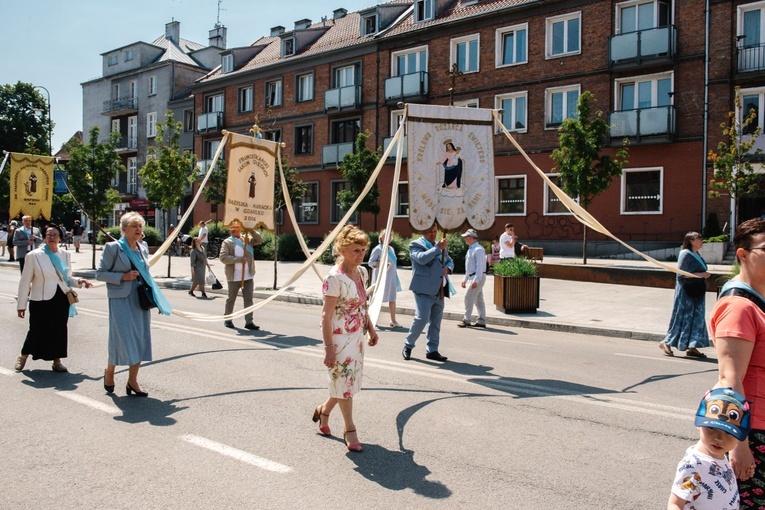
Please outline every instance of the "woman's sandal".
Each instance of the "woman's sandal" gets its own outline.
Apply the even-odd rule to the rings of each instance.
[[[322,425],[320,419],[321,421],[321,416],[325,416],[329,417],[329,415],[321,412],[323,409],[321,405],[315,408],[312,418],[312,422],[319,422],[318,428],[322,435],[327,436],[331,436],[331,431],[329,425]]]
[[[344,440],[347,447],[349,451],[356,452],[362,452],[363,448],[362,443],[358,442],[352,444],[347,442],[346,435],[357,431],[354,429],[349,431],[344,430],[343,435]]]
[[[686,350],[685,356],[688,357],[692,357],[700,359],[705,359],[707,358],[706,354],[703,353],[699,351],[695,348],[690,348]]]
[[[662,341],[658,343],[658,347],[663,351],[664,355],[670,357],[674,357],[674,354],[670,347]]]

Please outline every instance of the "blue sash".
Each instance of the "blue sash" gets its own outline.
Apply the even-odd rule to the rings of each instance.
[[[707,265],[701,256],[696,253],[692,250],[685,249],[680,252],[685,251],[686,251],[691,255],[698,261],[704,272],[708,271],[707,270]]]
[[[232,241],[235,245],[242,249],[247,251],[250,255],[254,257],[254,251],[251,245],[245,245],[241,240],[241,239],[231,236],[228,239]]]
[[[447,284],[450,295],[456,295],[457,293],[456,289],[452,285],[448,277],[449,276],[444,276]],[[429,242],[426,238],[422,237],[421,236],[420,240],[427,249],[431,249],[435,246]],[[445,267],[442,262],[442,268]],[[439,261],[440,263],[440,258]]]
[[[153,296],[159,310],[163,314],[169,316],[173,311],[172,307],[158,287],[150,274],[142,257],[136,254],[129,246],[125,238],[121,237],[117,242],[125,254],[144,280],[145,283],[151,287]]]
[[[388,260],[391,265],[390,269],[394,270],[396,281],[396,292],[400,292],[402,289],[399,278],[396,271],[397,265],[397,260],[395,251],[389,244],[388,249]]]
[[[68,279],[68,268],[66,268],[60,258],[53,253],[47,246],[48,245],[43,245],[42,250],[49,258],[55,269],[56,269],[63,280],[64,284],[69,288]],[[74,304],[70,304],[69,311],[69,318],[73,317],[78,314],[76,308]]]
[[[747,284],[739,280],[731,279],[723,285],[720,294],[721,295],[728,290],[733,288],[737,288],[742,289],[748,292],[757,297],[765,303],[765,300],[760,294]]]

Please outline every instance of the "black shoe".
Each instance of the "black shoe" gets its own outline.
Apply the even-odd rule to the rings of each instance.
[[[188,294],[194,297],[196,297],[194,293],[192,293],[194,292],[190,290],[189,292],[188,290]]]
[[[246,323],[244,327],[245,329],[254,331],[259,330],[261,328],[253,323]]]
[[[443,362],[447,361],[447,357],[441,355],[438,351],[434,351],[426,354],[426,358],[431,360]]]
[[[404,347],[402,351],[402,355],[404,360],[410,360],[411,356],[411,349],[407,347]]]
[[[471,326],[471,324],[463,320],[458,323],[457,322],[457,327],[462,328],[466,328]]]
[[[129,383],[126,386],[126,392],[128,396],[132,396],[133,394],[138,397],[148,397],[148,393],[147,392],[139,391],[135,390]]]
[[[483,328],[485,329],[487,327],[485,323],[479,323],[477,322],[471,325],[473,327],[479,328]]]
[[[205,294],[207,293],[202,292],[201,295],[202,298],[206,299],[209,297]]]
[[[228,328],[235,329],[235,327],[232,321],[225,321],[224,324],[224,326]]]

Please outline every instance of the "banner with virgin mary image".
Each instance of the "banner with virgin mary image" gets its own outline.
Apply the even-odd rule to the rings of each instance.
[[[492,110],[460,107],[409,104],[406,120],[409,187],[410,225],[419,232],[428,229],[436,222],[445,230],[459,229],[465,221],[476,230],[487,230],[493,225],[495,216],[493,150],[493,123]]]
[[[237,219],[242,224],[245,231],[250,231],[262,227],[271,231],[275,229],[274,208],[274,180],[278,147],[277,142],[252,137],[239,134],[229,133],[227,144],[228,159],[227,161],[228,175],[225,207],[224,222],[227,226]]]
[[[42,218],[49,220],[51,216],[54,175],[54,158],[47,156],[39,156],[20,153],[11,153],[10,193],[10,204],[9,217],[13,218],[21,214],[30,216],[35,220]]]

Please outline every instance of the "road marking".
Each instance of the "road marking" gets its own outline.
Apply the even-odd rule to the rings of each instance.
[[[78,394],[73,392],[68,392],[60,391],[55,394],[85,405],[90,407],[112,415],[116,415],[121,414],[121,410],[115,406],[104,403]]]
[[[262,469],[279,473],[287,473],[293,470],[291,467],[249,453],[196,435],[188,434],[180,437],[180,439],[190,443],[196,445],[249,464]]]
[[[13,370],[11,370],[0,367],[0,375],[12,376],[16,374],[17,373]]]
[[[698,363],[694,359],[683,356],[672,357],[663,355],[659,356],[646,356],[638,355],[623,353],[614,353],[614,355],[628,357],[638,358],[645,359],[666,361],[677,362],[689,362]]]
[[[521,341],[509,340],[505,338],[497,338],[493,337],[479,336],[478,339],[481,340],[489,340],[500,341],[504,343],[510,343],[528,345],[536,346],[539,345],[538,343],[526,342]]]

